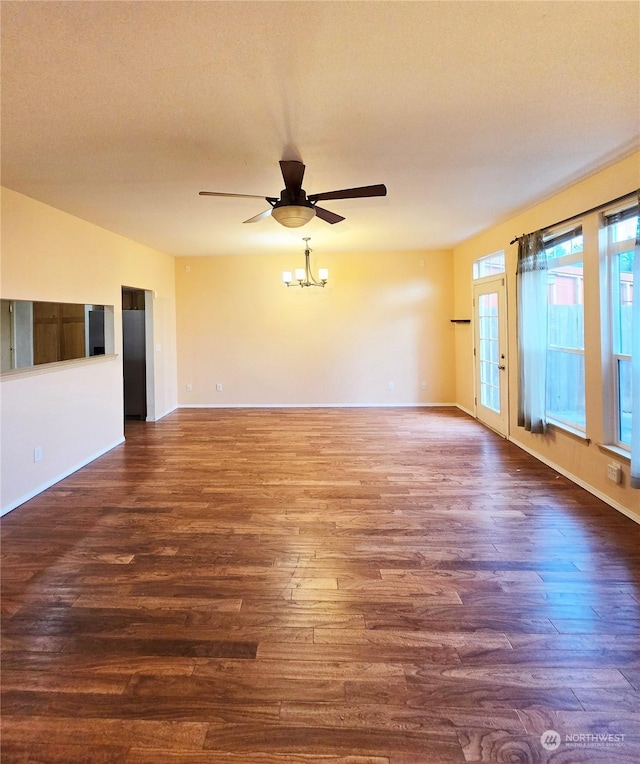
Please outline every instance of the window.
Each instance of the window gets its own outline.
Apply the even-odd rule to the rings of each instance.
[[[477,259],[473,263],[473,278],[474,280],[503,273],[505,272],[505,255],[503,250]]]
[[[2,339],[2,351],[0,361],[0,373],[68,360],[114,353],[113,306],[2,299],[0,303],[0,332]]]
[[[605,381],[605,426],[609,428],[608,439],[612,444],[627,450],[631,448],[631,426],[632,404],[631,381],[631,345],[632,305],[634,289],[634,250],[638,212],[637,205],[605,214],[604,219],[606,237],[606,265],[608,290],[605,296],[603,316],[605,357],[604,377]]]
[[[553,233],[545,238],[545,251],[547,259],[547,312],[548,316],[547,349],[546,415],[548,421],[585,431],[584,307],[583,242],[581,226],[568,231]]]

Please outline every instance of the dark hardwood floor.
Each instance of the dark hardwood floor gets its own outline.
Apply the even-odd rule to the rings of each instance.
[[[2,764],[210,764],[447,764],[451,762],[509,762],[517,764],[638,763],[640,755],[640,526],[454,409],[293,409],[289,410],[181,410],[154,424],[128,423],[127,442],[2,519]]]

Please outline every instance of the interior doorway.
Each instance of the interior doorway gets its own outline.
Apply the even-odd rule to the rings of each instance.
[[[122,291],[123,370],[124,412],[125,419],[135,419],[145,421],[154,420],[153,403],[153,367],[152,294],[147,290],[123,286]]]
[[[473,287],[474,323],[475,397],[476,418],[504,437],[508,437],[508,379],[507,356],[506,289],[504,276],[498,276],[477,281]]]

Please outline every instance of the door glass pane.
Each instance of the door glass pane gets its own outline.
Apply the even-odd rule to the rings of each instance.
[[[479,337],[480,395],[480,403],[485,407],[500,413],[500,401],[499,342],[498,311],[498,293],[489,293],[478,296]]]

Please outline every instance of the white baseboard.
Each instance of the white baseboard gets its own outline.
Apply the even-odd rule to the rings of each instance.
[[[508,439],[523,450],[584,489],[640,525],[640,515],[634,513],[626,507],[600,491],[593,486],[561,467],[551,460],[542,456],[537,452],[531,449],[518,440],[512,437],[508,437]]]
[[[175,404],[174,406],[168,409],[163,412],[156,415],[155,419],[151,419],[147,418],[146,421],[149,422],[158,421],[160,420],[174,411],[179,407]]]
[[[95,460],[119,445],[125,442],[125,438],[121,438],[110,445],[67,470],[42,484],[33,490],[0,509],[0,517],[10,512],[67,477]]]

